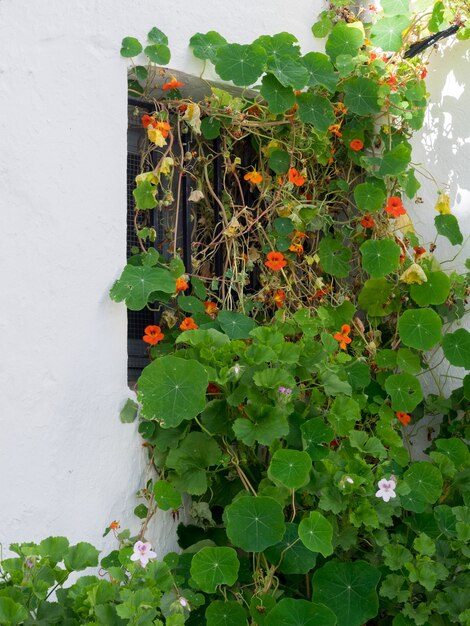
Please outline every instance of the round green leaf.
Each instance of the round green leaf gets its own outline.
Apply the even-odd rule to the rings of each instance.
[[[347,277],[351,269],[350,262],[352,255],[351,249],[344,245],[341,240],[327,236],[321,240],[319,247],[320,262],[323,269],[326,273],[339,278]]]
[[[246,496],[240,498],[225,508],[226,526],[227,534],[231,542],[236,546],[248,552],[261,552],[268,547],[277,544],[283,537],[285,530],[283,507],[273,498],[261,496],[257,497]]]
[[[138,80],[144,81],[147,80],[148,76],[148,71],[146,67],[142,66],[136,66],[134,69],[135,76],[136,76]]]
[[[208,383],[208,375],[203,366],[195,360],[186,360],[172,356],[164,356],[154,361],[144,369],[139,379],[138,388],[138,398],[142,405],[141,414],[143,418],[159,420],[164,428],[170,428],[178,426],[182,421],[194,418],[203,410],[206,404],[206,391]]]
[[[338,76],[331,62],[326,55],[318,52],[309,52],[301,59],[309,74],[307,81],[307,85],[311,87],[319,85],[324,87],[331,92],[334,92],[338,81]]]
[[[411,297],[418,305],[423,307],[429,305],[439,305],[444,303],[449,296],[451,285],[449,277],[443,272],[439,271],[433,272],[426,272],[427,282],[420,284],[412,284],[410,290]]]
[[[283,113],[295,104],[295,96],[293,91],[291,88],[283,86],[273,74],[266,74],[262,80],[262,85],[260,91],[261,96],[265,99],[271,112],[276,115]]]
[[[172,448],[168,454],[166,461],[167,467],[175,470],[177,475],[171,478],[180,491],[184,491],[192,495],[201,495],[206,492],[208,487],[207,476],[207,468],[221,463],[222,454],[220,449],[215,440],[205,433],[201,432],[191,432],[182,439],[178,448]]]
[[[161,44],[151,44],[144,49],[144,52],[151,62],[155,63],[158,65],[166,65],[170,62],[171,54],[170,50],[167,45]]]
[[[445,356],[450,363],[455,366],[470,369],[470,333],[465,329],[462,328],[452,333],[445,334],[442,341],[442,345]]]
[[[374,278],[381,278],[397,269],[399,263],[401,252],[401,248],[393,241],[385,238],[381,240],[367,240],[360,248],[362,256],[362,267]]]
[[[67,538],[59,536],[57,537],[49,537],[41,541],[39,545],[39,553],[42,557],[46,557],[57,563],[61,562],[67,553],[69,546],[69,542]]]
[[[405,372],[412,374],[416,374],[420,372],[422,368],[420,360],[419,355],[406,348],[400,348],[396,354],[397,358],[397,366]]]
[[[379,605],[376,587],[380,579],[381,574],[377,569],[364,561],[344,562],[334,560],[328,562],[314,573],[312,581],[313,601],[322,603],[332,610],[337,618],[338,626],[361,626],[377,615]]]
[[[189,44],[193,51],[194,56],[203,60],[208,60],[215,64],[217,53],[220,47],[227,44],[227,40],[216,31],[210,31],[205,34],[197,33],[191,37]]]
[[[385,389],[390,396],[392,401],[391,407],[394,411],[407,412],[413,411],[423,399],[423,393],[420,383],[413,375],[406,373],[400,373],[388,377],[385,382]]]
[[[365,116],[380,112],[380,105],[378,104],[379,88],[377,82],[371,79],[359,77],[355,77],[347,81],[344,87],[345,98],[344,102],[350,113],[354,113]]]
[[[329,556],[333,551],[332,539],[333,533],[333,528],[329,521],[320,513],[316,511],[311,511],[309,517],[304,519],[300,522],[298,531],[300,539],[307,548],[313,552],[319,552],[325,557]]]
[[[148,36],[148,41],[153,44],[162,44],[166,46],[168,45],[168,37],[160,30],[156,27],[154,27],[149,31]]]
[[[364,42],[364,34],[362,30],[349,24],[342,22],[338,22],[333,28],[326,42],[326,51],[328,55],[334,63],[338,55],[348,55],[355,57]]]
[[[201,132],[205,139],[210,140],[217,138],[220,134],[221,122],[215,118],[209,116],[203,119],[201,123]]]
[[[231,311],[221,311],[218,316],[217,319],[224,333],[231,339],[245,339],[249,338],[249,333],[256,325],[254,320],[240,313]]]
[[[190,572],[192,578],[198,587],[203,591],[207,593],[215,593],[216,589],[219,585],[225,584],[230,586],[234,584],[238,577],[238,572],[240,564],[234,549],[229,547],[204,547],[194,555],[191,564]]]
[[[401,16],[409,14],[409,0],[381,0],[381,6],[383,10],[386,17],[395,16],[401,15]]]
[[[437,232],[441,235],[446,237],[452,245],[459,245],[463,243],[463,236],[460,230],[459,225],[457,219],[454,215],[437,215],[434,220]]]
[[[279,449],[273,454],[270,465],[268,469],[268,477],[290,489],[297,489],[303,486],[308,480],[312,463],[311,459],[308,453],[302,451],[286,449]]]
[[[359,306],[370,316],[377,317],[388,315],[390,313],[391,295],[393,291],[393,284],[387,282],[387,280],[383,278],[365,280],[363,288],[359,294],[358,301]]]
[[[188,296],[180,295],[177,300],[179,308],[183,311],[192,315],[196,313],[204,313],[205,309],[204,304],[197,298],[193,296]]]
[[[176,286],[176,282],[168,270],[154,267],[127,265],[124,269],[121,276],[115,283],[110,291],[110,295],[111,299],[117,302],[125,301],[127,307],[131,310],[141,310],[146,306],[152,293],[158,291],[166,293],[174,293]]]
[[[395,15],[392,17],[384,17],[380,19],[372,26],[371,33],[371,39],[374,46],[379,47],[385,51],[397,52],[401,47],[403,42],[402,37],[402,33],[409,26],[410,22],[409,18],[404,15]]]
[[[315,37],[320,38],[326,37],[331,30],[333,25],[331,19],[326,16],[325,15],[322,19],[313,24],[312,29],[312,33]]]
[[[443,481],[442,476],[438,468],[429,462],[418,462],[412,464],[410,468],[405,472],[403,479],[410,488],[410,493],[401,496],[401,502],[403,507],[408,510],[418,513],[423,512],[428,504],[434,504],[442,493]]]
[[[438,314],[434,311],[430,309],[415,309],[405,311],[398,321],[398,328],[401,340],[406,346],[422,350],[428,350],[434,347],[439,341],[441,337],[442,321]]]
[[[289,55],[277,55],[269,59],[268,58],[267,68],[278,80],[284,87],[290,87],[293,89],[301,89],[306,85],[309,74],[308,71],[299,58],[293,58]]]
[[[297,96],[299,118],[302,122],[312,124],[317,131],[322,132],[326,132],[329,126],[335,122],[335,115],[331,104],[328,98],[310,93],[302,93]]]
[[[253,84],[259,77],[263,71],[266,58],[266,53],[262,47],[254,45],[228,44],[219,48],[217,52],[215,67],[217,74],[224,80],[231,80],[235,85],[242,86],[247,86]]]
[[[290,163],[290,155],[285,151],[276,149],[271,152],[268,163],[269,167],[277,174],[280,175],[285,173],[288,171]],[[292,224],[291,220],[288,221]]]
[[[283,598],[269,613],[265,622],[266,626],[335,626],[337,622],[335,614],[323,604],[309,602],[305,600],[288,598]]]
[[[302,441],[304,449],[308,453],[312,460],[319,460],[328,455],[328,449],[324,444],[330,443],[334,437],[334,431],[328,426],[324,422],[322,418],[317,417],[307,421],[301,425]]]
[[[133,190],[133,194],[136,204],[136,208],[144,210],[145,209],[150,209],[154,208],[157,204],[156,195],[157,188],[148,181],[143,181]]]
[[[128,58],[136,56],[141,52],[143,48],[139,41],[135,38],[131,37],[125,37],[122,41],[122,46],[120,52],[121,56]]]
[[[381,177],[390,176],[397,176],[405,171],[411,159],[411,147],[409,143],[404,141],[391,149],[383,153],[379,169],[375,173],[376,175]]]
[[[261,46],[265,51],[270,62],[277,58],[284,58],[289,57],[293,59],[299,58],[300,54],[300,49],[297,43],[298,41],[294,35],[286,32],[282,32],[272,35],[263,35],[257,38],[253,43],[253,44]]]
[[[376,184],[366,182],[358,185],[354,188],[354,196],[357,207],[362,211],[369,212],[376,212],[385,206],[386,200],[385,192]]]
[[[177,510],[182,504],[181,494],[177,491],[173,485],[167,481],[163,480],[158,480],[154,485],[153,492],[155,500],[159,508],[165,511],[170,510]]]
[[[218,600],[216,600],[209,605],[205,613],[206,622],[206,626],[246,626],[247,623],[246,614],[242,606],[234,601],[225,602]]]
[[[293,523],[286,523],[286,531],[281,542],[266,549],[264,553],[271,563],[278,565],[278,570],[285,574],[305,574],[315,567],[317,555],[305,547],[299,539],[298,534],[298,526]]]

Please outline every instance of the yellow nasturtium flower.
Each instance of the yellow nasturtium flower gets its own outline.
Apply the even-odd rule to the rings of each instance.
[[[136,176],[135,181],[137,185],[147,181],[153,184],[158,184],[159,182],[159,177],[157,177],[153,171],[148,171],[150,172],[144,172]]]
[[[413,263],[409,268],[404,271],[400,277],[400,281],[409,284],[422,284],[427,281],[427,277],[424,271],[420,265]]]
[[[451,214],[450,203],[450,199],[448,194],[442,193],[440,194],[439,195],[438,200],[435,206],[436,211],[437,211],[441,214],[446,215]]]

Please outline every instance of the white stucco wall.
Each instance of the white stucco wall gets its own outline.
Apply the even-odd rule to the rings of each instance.
[[[231,41],[249,42],[259,35],[287,30],[297,35],[305,52],[321,47],[311,37],[310,27],[323,5],[320,1],[297,0],[294,8],[283,0],[239,0],[235,5],[216,0],[134,0],[130,2],[111,0],[37,0],[27,3],[20,0],[0,0],[0,186],[1,190],[0,423],[0,542],[37,540],[51,534],[66,534],[72,541],[89,540],[101,548],[103,528],[114,518],[136,529],[132,511],[136,503],[134,493],[141,485],[146,463],[135,427],[119,423],[118,410],[129,393],[126,381],[126,307],[109,302],[108,291],[125,262],[126,214],[126,61],[119,57],[120,39],[129,34],[142,39],[154,24],[168,34],[173,55],[170,67],[198,75],[201,67],[186,45],[195,31],[217,30]],[[450,178],[452,194],[457,193],[457,212],[465,221],[469,233],[469,91],[451,86],[449,68],[460,86],[466,73],[466,43],[460,43],[444,59],[434,59],[429,82],[433,96],[429,126],[416,142],[417,154],[439,180]],[[172,523],[167,516],[157,524],[153,541],[160,555],[173,545]],[[431,215],[435,191],[425,186],[420,214]],[[421,218],[425,227],[430,217]]]

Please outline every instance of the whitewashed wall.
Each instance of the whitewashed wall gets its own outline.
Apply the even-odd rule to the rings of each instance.
[[[287,31],[297,34],[305,52],[321,47],[311,37],[310,26],[324,5],[319,1],[298,0],[293,6],[283,0],[240,0],[233,4],[217,0],[134,0],[130,2],[111,0],[0,0],[0,187],[1,191],[0,422],[0,542],[37,540],[50,534],[66,534],[72,541],[87,540],[101,547],[103,529],[113,518],[136,528],[132,512],[145,470],[145,459],[134,426],[119,424],[118,410],[129,393],[126,382],[126,308],[108,301],[108,291],[125,262],[126,170],[126,61],[119,57],[120,40],[128,34],[142,39],[154,24],[169,35],[173,68],[198,75],[201,67],[186,45],[195,31],[217,30],[231,41],[250,42],[260,34]],[[469,233],[469,93],[464,88],[466,44],[462,43],[432,63],[430,77],[432,104],[426,130],[416,142],[417,156],[440,181],[449,179],[458,215],[464,218]],[[173,546],[172,523],[167,517],[158,522],[154,540],[159,555]],[[418,207],[425,228],[433,215],[434,190],[426,185],[422,193],[426,203]]]

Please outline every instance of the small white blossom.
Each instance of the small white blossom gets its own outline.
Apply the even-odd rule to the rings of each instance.
[[[354,484],[354,480],[349,476],[346,476],[345,478],[346,482],[348,482],[350,484]]]
[[[180,605],[185,608],[188,607],[189,603],[188,602],[184,597],[180,597],[179,600]]]
[[[396,485],[395,479],[391,477],[389,480],[385,479],[381,479],[378,483],[379,488],[375,495],[380,498],[384,499],[384,502],[388,502],[392,498],[396,497],[395,489]]]
[[[193,190],[190,195],[188,199],[189,201],[194,202],[198,202],[204,199],[204,193],[200,190]]]
[[[154,559],[158,556],[156,554],[151,548],[151,544],[148,542],[137,541],[134,546],[134,551],[130,558],[132,562],[133,561],[139,561],[142,567],[144,567],[148,564],[149,560]]]

